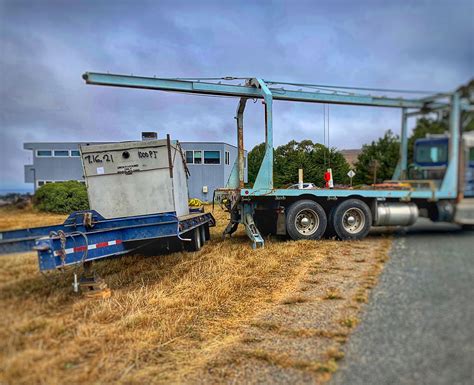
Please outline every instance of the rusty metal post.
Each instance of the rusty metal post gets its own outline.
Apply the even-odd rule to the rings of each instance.
[[[238,105],[236,118],[237,120],[237,132],[238,154],[238,168],[239,188],[244,188],[244,177],[245,173],[244,154],[244,147],[243,124],[243,114],[245,109],[247,98],[241,98]]]
[[[169,168],[170,178],[173,178],[173,167],[171,149],[171,143],[170,136],[168,133],[166,136],[167,145],[168,157]]]

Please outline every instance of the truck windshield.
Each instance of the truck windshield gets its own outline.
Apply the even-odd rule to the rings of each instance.
[[[415,163],[421,166],[438,166],[447,164],[448,156],[448,142],[443,140],[444,141],[435,141],[417,142],[415,152]]]

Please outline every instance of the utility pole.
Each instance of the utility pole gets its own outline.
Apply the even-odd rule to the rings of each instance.
[[[377,170],[380,165],[380,162],[376,159],[372,159],[371,164],[371,165],[373,168],[373,184],[376,184],[377,182]]]

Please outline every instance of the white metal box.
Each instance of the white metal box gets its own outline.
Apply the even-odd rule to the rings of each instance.
[[[189,215],[187,176],[187,169],[181,148],[178,141],[163,140],[155,140],[80,146],[81,154],[89,200],[90,208],[97,211],[106,218],[114,218],[157,213],[174,212],[179,216]]]

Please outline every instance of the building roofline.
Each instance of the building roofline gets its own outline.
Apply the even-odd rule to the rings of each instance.
[[[188,144],[186,143],[195,144],[222,144],[227,145],[232,147],[237,148],[235,145],[220,141],[179,141],[179,143]]]
[[[24,142],[23,145],[26,150],[25,146],[32,145],[51,145],[58,144],[65,145],[72,144],[70,145],[87,144],[99,144],[118,143],[116,142],[109,142],[101,141],[103,142],[97,141],[98,142],[90,141],[79,141],[77,142],[70,141],[66,142]],[[220,141],[179,141],[179,143],[186,144],[220,144],[227,145],[232,147],[237,148],[237,146],[224,142]],[[134,140],[130,140],[131,143]],[[128,141],[123,141],[126,142]]]

